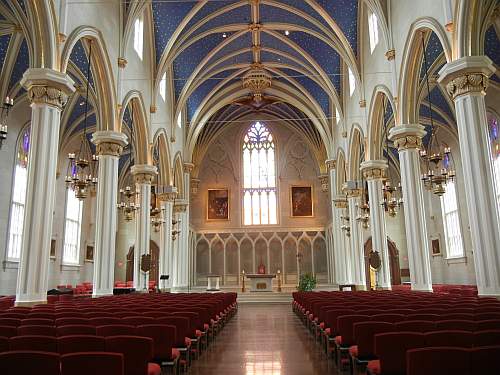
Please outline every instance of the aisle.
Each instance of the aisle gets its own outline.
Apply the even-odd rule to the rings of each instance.
[[[292,312],[290,304],[245,304],[239,306],[239,310],[235,317],[231,320],[218,337],[216,342],[191,368],[189,374],[198,375],[309,375],[334,373],[332,369],[328,370],[328,364],[324,354],[320,352],[299,320]]]

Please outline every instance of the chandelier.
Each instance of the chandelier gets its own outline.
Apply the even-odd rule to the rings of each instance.
[[[152,203],[150,207],[150,216],[151,224],[155,232],[159,232],[161,225],[165,223],[163,216],[163,212],[164,210],[160,205],[158,197],[160,191],[159,186],[160,174],[158,173],[155,178],[156,180],[156,185],[152,189],[152,197],[151,201]],[[157,167],[159,163],[155,157],[153,157],[154,163]],[[157,152],[153,152],[153,156],[157,155]],[[155,151],[157,151],[155,146]]]
[[[430,139],[426,148],[424,145],[420,152],[420,156],[426,167],[427,172],[422,174],[421,179],[426,190],[431,191],[438,196],[442,196],[445,192],[445,187],[447,183],[454,180],[456,175],[450,146],[440,144],[437,135],[436,127],[434,125],[432,103],[432,99],[430,93],[429,76],[428,67],[424,37],[424,33],[422,33],[422,44],[424,53],[423,57],[424,61],[426,86],[429,103],[429,108],[431,127]]]
[[[349,224],[350,222],[350,218],[348,214],[345,214],[340,217],[342,223],[341,227],[340,227],[342,231],[344,231],[346,236],[349,237],[350,237],[350,233],[351,229]]]
[[[97,171],[98,157],[92,153],[90,143],[87,137],[88,108],[89,96],[90,74],[90,70],[92,50],[92,42],[89,42],[89,53],[86,80],[86,90],[84,124],[83,132],[80,138],[80,145],[78,153],[68,153],[68,166],[65,180],[66,186],[74,191],[75,197],[81,200],[87,198],[90,189],[94,190],[97,183]]]
[[[361,190],[361,203],[357,204],[356,206],[358,210],[358,214],[356,218],[356,221],[360,222],[362,226],[363,229],[368,229],[369,227],[369,217],[370,209],[369,205],[368,200],[366,197],[366,190],[364,187],[364,181],[362,181],[363,185],[363,187]]]
[[[385,150],[387,157],[387,165],[388,165],[386,178],[383,182],[382,189],[383,197],[380,203],[384,209],[390,217],[396,217],[399,208],[403,205],[403,201],[401,191],[401,185],[399,181],[395,184],[391,181],[398,180],[393,177],[393,173],[391,172],[390,161],[390,155],[388,135],[389,131],[389,124],[385,124],[385,118],[386,108],[385,104],[386,98],[383,98],[382,102],[383,104],[383,112],[382,117],[385,128]]]
[[[253,93],[254,100],[258,101],[262,100],[262,93],[265,89],[270,87],[272,82],[272,78],[270,74],[268,74],[266,70],[262,68],[261,64],[253,64],[252,67],[243,78],[243,87],[248,89]]]
[[[140,204],[135,202],[136,192],[131,186],[133,183],[133,178],[131,172],[131,167],[134,163],[133,152],[133,146],[134,142],[133,140],[134,118],[134,113],[132,109],[131,113],[130,140],[128,147],[129,147],[130,163],[129,161],[128,169],[126,172],[128,182],[126,185],[125,189],[120,189],[120,201],[117,205],[117,207],[123,214],[125,221],[130,222],[134,217],[136,211],[140,208]]]
[[[8,127],[7,123],[9,112],[13,105],[13,98],[10,98],[7,96],[4,102],[0,107],[1,112],[0,115],[0,150],[3,144],[3,143],[7,138],[8,131]]]

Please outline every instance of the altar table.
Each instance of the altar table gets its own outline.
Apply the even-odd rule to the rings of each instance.
[[[250,278],[251,285],[251,289],[249,289],[253,292],[272,292],[272,279],[276,277],[276,275],[274,274],[247,274],[246,276],[249,280]]]

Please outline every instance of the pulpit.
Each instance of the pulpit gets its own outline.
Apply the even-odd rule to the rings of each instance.
[[[220,275],[214,274],[211,274],[207,275],[207,291],[220,291]]]
[[[250,278],[251,286],[250,290],[253,292],[271,292],[273,291],[272,286],[272,279],[276,277],[276,275],[274,274],[247,274],[246,276],[249,280]]]

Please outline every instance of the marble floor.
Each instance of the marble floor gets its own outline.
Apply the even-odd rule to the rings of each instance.
[[[292,311],[290,304],[240,304],[238,312],[218,336],[215,344],[194,363],[188,374],[201,375],[298,375],[335,374],[332,361],[327,361],[325,355],[314,342],[306,329]]]

